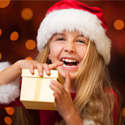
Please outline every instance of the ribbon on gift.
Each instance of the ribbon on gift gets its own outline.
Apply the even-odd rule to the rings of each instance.
[[[36,83],[35,93],[34,97],[34,101],[38,101],[40,97],[40,93],[42,81],[42,78],[37,78]]]

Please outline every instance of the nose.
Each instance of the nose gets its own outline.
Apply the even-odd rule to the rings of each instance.
[[[70,53],[71,53],[75,51],[75,47],[73,43],[74,42],[68,42],[65,44],[64,51]]]

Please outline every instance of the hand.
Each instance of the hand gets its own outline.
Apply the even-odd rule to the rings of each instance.
[[[17,63],[20,68],[21,71],[23,68],[26,68],[30,70],[31,74],[34,74],[34,69],[38,69],[39,75],[42,76],[43,76],[43,70],[45,70],[46,74],[49,75],[50,75],[50,71],[51,69],[55,69],[57,67],[62,65],[64,63],[62,62],[55,63],[48,65],[44,63],[44,64],[37,62],[39,61],[31,60],[21,60],[17,62]]]
[[[73,103],[70,92],[70,77],[68,72],[66,72],[66,80],[64,86],[57,81],[53,80],[51,80],[50,88],[55,92],[53,94],[56,100],[57,108],[59,113],[67,123],[72,120],[74,116],[72,117],[71,117],[74,112],[76,112],[76,110]]]

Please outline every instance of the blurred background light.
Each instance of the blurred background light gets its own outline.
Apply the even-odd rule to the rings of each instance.
[[[2,29],[0,27],[0,37],[2,34]]]
[[[31,57],[26,57],[25,59],[29,60],[33,60],[33,58]]]
[[[25,20],[30,20],[32,18],[33,14],[32,10],[30,8],[27,8],[23,9],[21,13],[21,17]]]
[[[116,20],[114,23],[114,28],[117,30],[122,30],[124,27],[124,22],[121,20]]]
[[[4,117],[4,121],[7,125],[11,125],[12,123],[12,118],[8,117]]]
[[[123,108],[122,110],[122,114],[125,118],[125,108]]]
[[[12,107],[9,107],[5,108],[5,109],[8,115],[13,115],[14,113],[14,108]]]
[[[19,38],[19,36],[18,32],[14,31],[15,32],[12,32],[10,36],[10,40],[15,41]]]
[[[0,8],[4,8],[8,6],[10,2],[10,0],[0,0]]]
[[[36,42],[33,40],[27,40],[25,44],[26,48],[29,50],[33,50],[36,46]]]
[[[0,61],[2,58],[2,53],[0,51]]]

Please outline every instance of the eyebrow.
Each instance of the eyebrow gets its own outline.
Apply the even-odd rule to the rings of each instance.
[[[65,34],[61,33],[57,33],[53,34],[51,38],[48,40],[52,40],[56,35],[61,35],[65,36]]]
[[[53,34],[53,38],[55,35],[61,35],[65,36],[65,34],[63,33],[57,33]]]
[[[53,36],[51,38],[51,39],[55,37],[56,35],[60,35],[65,36],[65,34],[63,33],[57,33],[53,34]],[[84,35],[80,34],[77,36],[75,37],[82,37],[86,38]]]
[[[79,35],[76,37],[86,37],[83,35]]]

